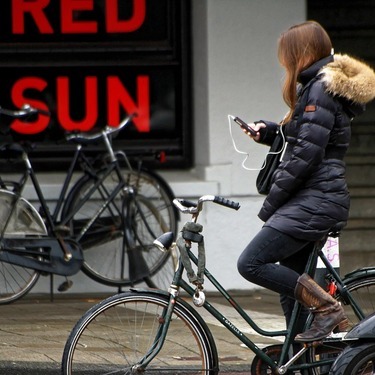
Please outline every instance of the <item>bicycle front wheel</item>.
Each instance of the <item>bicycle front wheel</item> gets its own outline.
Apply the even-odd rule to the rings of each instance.
[[[0,229],[4,237],[19,237],[32,236],[36,237],[44,235],[47,233],[44,223],[35,209],[28,201],[22,198],[18,198],[13,192],[1,189],[0,192]],[[40,273],[36,270],[13,264],[4,261],[0,261],[0,304],[6,304],[11,303],[19,299],[28,293],[38,281]],[[6,259],[7,252],[15,249],[2,249],[2,259]]]
[[[141,361],[152,353],[161,340],[160,333],[166,323],[164,319],[168,304],[169,296],[150,292],[128,292],[110,297],[91,308],[77,323],[68,338],[64,349],[62,363],[62,371],[63,375],[80,374],[129,374],[140,373],[199,374],[204,375],[215,374],[218,366],[216,348],[211,335],[200,317],[181,301],[176,302],[165,339],[160,350],[146,367],[141,366]]]
[[[19,299],[28,293],[33,287],[38,280],[40,275],[38,271],[20,266],[15,265],[3,262],[0,262],[0,304],[6,304],[11,303]]]
[[[153,244],[155,238],[168,231],[177,232],[177,214],[172,204],[173,194],[161,179],[154,174],[142,170],[138,173],[121,168],[121,172],[126,184],[111,201],[108,201],[110,195],[119,185],[119,177],[116,171],[105,177],[102,183],[91,193],[98,179],[86,176],[80,180],[73,189],[63,213],[65,217],[73,211],[74,215],[70,223],[74,237],[80,244],[84,252],[83,271],[91,278],[103,284],[114,286],[129,286],[144,281],[150,286],[165,289],[170,284],[174,271],[174,265],[169,253],[161,253]]]

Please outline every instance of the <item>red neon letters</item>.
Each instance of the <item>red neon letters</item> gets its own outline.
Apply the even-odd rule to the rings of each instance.
[[[56,30],[57,25],[52,25],[48,19],[46,11],[52,1],[56,2],[59,0],[12,0],[12,34],[23,34],[27,33],[25,23],[25,19],[30,17],[38,30],[40,34],[52,34],[58,32],[65,34],[94,34],[98,33],[98,20],[95,20],[94,11],[94,0],[60,0],[60,30]],[[120,0],[100,0],[104,3],[105,21],[105,26],[103,29],[108,33],[128,33],[133,32],[140,28],[145,21],[146,11],[146,0],[132,0],[132,14],[130,18],[125,20],[120,20],[118,7]],[[74,17],[81,12],[87,15],[93,14],[93,19],[85,20]]]
[[[82,98],[75,94],[71,76],[59,75],[52,80],[34,76],[25,76],[12,83],[11,95],[14,105],[20,107],[26,102],[39,108],[48,110],[47,104],[40,99],[32,99],[32,92],[42,93],[46,90],[56,103],[56,122],[67,131],[76,130],[87,131],[97,124],[99,116],[98,109],[104,107],[100,101],[99,89],[106,88],[106,112],[107,124],[115,126],[120,122],[121,108],[127,113],[137,112],[138,116],[133,121],[139,132],[150,132],[150,85],[148,76],[142,75],[135,77],[136,87],[132,96],[124,86],[120,78],[114,75],[110,75],[106,77],[88,76],[84,77],[83,82]],[[11,31],[13,35],[25,35],[36,30],[41,34],[67,34],[71,35],[107,33],[107,34],[136,32],[146,22],[146,0],[126,0],[131,13],[126,19],[121,19],[120,5],[125,0],[11,0]],[[25,134],[34,134],[44,131],[50,122],[50,117],[41,115],[34,123],[27,123],[17,120],[12,123],[13,130]],[[71,100],[79,103],[82,109],[82,118],[72,118]],[[58,12],[59,22],[53,23],[50,18],[52,10]]]
[[[134,100],[122,83],[119,77],[115,76],[110,76],[106,78],[107,116],[107,125],[115,126],[121,121],[121,108],[127,113],[137,113],[137,117],[134,118],[133,122],[139,132],[150,132],[150,102],[149,77],[141,75],[136,77],[136,98]],[[72,97],[69,77],[63,76],[56,77],[56,115],[58,124],[63,128],[68,131],[76,130],[87,131],[96,125],[98,120],[98,77],[92,76],[85,77],[84,84],[84,89],[85,93],[82,98],[82,106],[85,114],[83,118],[78,120],[73,120],[70,115],[70,98]],[[15,106],[19,107],[26,103],[33,105],[38,108],[48,110],[47,104],[41,100],[29,99],[25,93],[34,90],[41,92],[48,88],[48,83],[45,79],[38,77],[24,77],[14,83],[11,93],[11,97]],[[28,123],[17,120],[13,121],[12,125],[12,129],[17,132],[24,134],[36,134],[45,130],[49,123],[50,119],[48,116],[40,115],[36,121]]]

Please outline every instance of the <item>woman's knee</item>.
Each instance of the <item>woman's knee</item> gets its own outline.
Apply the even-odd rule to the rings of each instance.
[[[244,277],[244,275],[246,272],[246,265],[242,255],[238,258],[237,265],[237,269],[240,275]]]
[[[244,250],[237,261],[237,268],[239,273],[245,278],[250,281],[253,281],[262,270],[265,265],[269,263],[274,263],[275,252],[277,252],[279,247],[279,240],[282,235],[280,232],[268,227],[263,227],[260,232],[256,235]]]
[[[240,256],[237,262],[237,269],[240,275],[249,280],[249,278],[257,273],[257,271],[261,265],[256,259],[250,256],[246,248],[245,250]]]

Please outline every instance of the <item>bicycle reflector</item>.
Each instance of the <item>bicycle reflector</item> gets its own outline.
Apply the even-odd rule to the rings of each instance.
[[[166,156],[166,152],[164,151],[160,151],[162,152],[158,153],[157,157],[157,161],[158,159],[160,163],[165,163],[167,158]]]
[[[171,246],[172,245],[174,236],[172,232],[167,232],[165,233],[153,241],[155,242],[153,242],[156,247],[163,252],[166,252]]]

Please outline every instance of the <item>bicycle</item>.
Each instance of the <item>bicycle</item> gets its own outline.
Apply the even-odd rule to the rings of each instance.
[[[166,233],[154,241],[160,249],[168,249],[173,253],[179,252],[179,261],[168,291],[133,288],[126,292],[112,296],[100,302],[87,311],[76,324],[67,339],[62,358],[62,371],[63,375],[96,373],[105,374],[155,373],[191,374],[217,374],[219,370],[219,358],[215,340],[208,326],[199,313],[198,308],[203,308],[256,355],[250,366],[252,375],[273,373],[284,374],[295,371],[305,374],[318,374],[327,373],[335,358],[345,346],[341,339],[342,335],[336,334],[318,343],[312,343],[299,346],[293,342],[300,306],[296,301],[289,328],[279,331],[266,331],[257,325],[254,321],[225,289],[205,266],[205,253],[203,243],[202,226],[196,222],[205,202],[213,202],[237,210],[240,204],[217,196],[208,195],[200,197],[197,203],[175,198],[174,203],[181,213],[192,214],[192,221],[185,224],[176,242],[172,233]],[[359,270],[342,279],[332,267],[322,251],[324,241],[317,241],[306,266],[306,272],[312,275],[316,267],[317,258],[320,257],[326,266],[330,282],[334,282],[337,287],[335,297],[348,307],[353,309],[351,316],[353,322],[362,319],[375,309],[368,297],[369,288],[375,288],[375,269]],[[253,330],[265,337],[284,336],[284,343],[260,349],[238,327],[221,313],[219,309],[210,303],[203,292],[203,277],[207,278],[219,293]],[[192,243],[198,243],[198,257],[192,252]],[[184,269],[193,286],[183,279]],[[193,306],[186,301],[188,296],[193,297]],[[362,294],[366,294],[367,300],[357,298]],[[197,266],[197,273],[193,270],[192,263]]]
[[[163,287],[164,272],[173,272],[169,255],[150,252],[154,238],[167,230],[177,231],[178,214],[172,204],[173,192],[164,179],[157,174],[144,168],[141,163],[134,169],[124,151],[114,151],[111,140],[130,122],[132,116],[126,116],[117,127],[106,126],[100,131],[86,133],[80,132],[66,133],[66,141],[74,144],[74,154],[65,176],[55,208],[51,213],[28,155],[34,146],[26,141],[2,145],[6,158],[22,160],[24,168],[19,181],[0,181],[0,304],[13,302],[28,293],[41,275],[54,274],[70,276],[82,269],[89,277],[103,284],[116,287],[130,286],[144,281],[151,287]],[[25,104],[19,111],[8,110],[0,107],[0,113],[11,117],[24,119],[31,115],[46,115],[46,113]],[[21,195],[29,178],[37,196],[38,209]],[[104,144],[105,152],[101,152],[97,158],[87,156],[87,146],[98,143]],[[73,183],[74,172],[80,169],[83,174]],[[72,283],[68,281],[58,289],[65,290]]]

